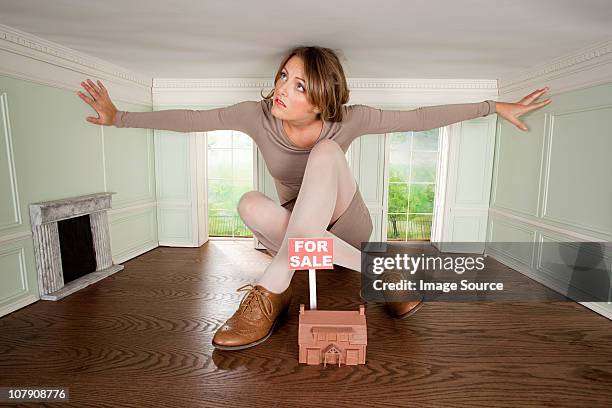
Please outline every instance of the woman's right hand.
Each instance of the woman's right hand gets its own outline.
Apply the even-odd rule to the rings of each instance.
[[[88,104],[98,113],[98,118],[90,116],[86,118],[88,122],[101,125],[114,125],[116,116],[118,110],[112,102],[106,89],[99,80],[97,81],[98,87],[89,79],[85,82],[80,83],[89,94],[89,96],[78,90],[77,95]]]

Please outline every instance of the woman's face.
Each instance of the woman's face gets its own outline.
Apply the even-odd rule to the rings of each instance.
[[[276,117],[283,120],[296,121],[302,121],[316,118],[318,111],[309,101],[307,95],[303,60],[294,54],[286,63],[275,85],[272,108],[271,112]]]

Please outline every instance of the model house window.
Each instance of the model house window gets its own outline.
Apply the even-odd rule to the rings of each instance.
[[[237,209],[238,202],[242,194],[253,189],[253,141],[247,134],[241,132],[228,130],[207,132],[208,210],[209,236],[228,237],[253,237],[250,231],[244,224],[238,214]]]
[[[401,132],[390,134],[390,146],[388,168],[388,192],[387,239],[391,241],[430,240],[433,214],[437,164],[440,148],[440,128],[426,131],[420,132]]]

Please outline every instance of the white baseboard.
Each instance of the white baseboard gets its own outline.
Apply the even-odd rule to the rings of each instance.
[[[116,256],[118,257],[113,257],[113,264],[119,264],[123,263],[144,253],[156,248],[162,244],[156,242],[154,243],[149,243],[145,245],[122,254]]]
[[[14,302],[4,306],[0,308],[0,317],[4,316],[17,310],[33,303],[39,300],[39,296],[33,295],[29,295]]]

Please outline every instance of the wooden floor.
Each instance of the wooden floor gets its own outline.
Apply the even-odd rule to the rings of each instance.
[[[125,263],[125,269],[58,302],[40,301],[0,318],[0,386],[70,387],[70,402],[55,406],[92,407],[352,407],[363,406],[386,407],[402,406],[427,407],[612,407],[612,322],[574,302],[509,304],[505,303],[427,303],[413,316],[400,322],[387,317],[381,304],[366,304],[369,339],[366,366],[324,367],[299,365],[297,359],[297,327],[299,303],[308,304],[307,274],[299,271],[294,278],[295,297],[289,315],[267,341],[254,348],[231,352],[214,350],[210,343],[215,330],[234,312],[244,293],[235,292],[239,286],[254,281],[269,262],[271,257],[252,248],[252,242],[212,241],[197,249],[160,247]],[[319,309],[357,310],[359,302],[359,273],[340,268],[333,271],[318,271]]]

